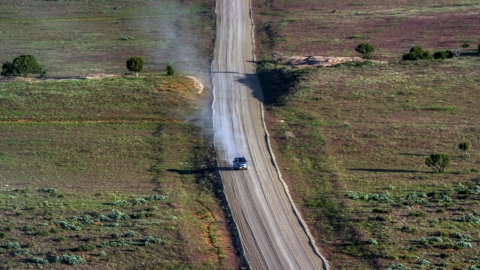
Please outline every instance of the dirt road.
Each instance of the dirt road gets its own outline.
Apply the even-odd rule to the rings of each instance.
[[[305,225],[292,202],[281,176],[275,166],[274,156],[269,149],[268,136],[264,125],[262,103],[263,97],[253,65],[253,53],[252,22],[250,16],[250,3],[245,0],[217,0],[217,33],[214,59],[212,65],[212,77],[214,90],[213,121],[215,136],[215,145],[218,155],[221,176],[225,187],[225,191],[234,219],[239,231],[245,257],[252,269],[328,269],[327,264],[316,248]],[[231,162],[236,155],[244,155],[249,161],[249,171],[232,171]]]

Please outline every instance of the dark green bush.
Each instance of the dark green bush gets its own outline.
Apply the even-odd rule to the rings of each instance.
[[[471,46],[466,42],[464,42],[461,47],[463,48],[467,48]]]
[[[442,59],[453,58],[454,56],[454,55],[450,50],[446,50],[444,51],[438,51],[433,54],[434,59]]]
[[[464,151],[463,155],[467,155],[468,154],[467,152],[470,148],[471,146],[469,142],[463,142],[459,144],[459,150],[460,148],[463,152]]]
[[[78,247],[77,246],[77,251],[92,251],[96,249],[96,246],[91,244],[83,244]]]
[[[448,155],[444,154],[431,154],[430,156],[426,158],[425,163],[427,166],[432,168],[437,172],[442,172],[444,171],[446,167],[450,165],[450,158]]]
[[[5,76],[11,76],[22,75],[26,77],[30,74],[39,74],[43,71],[41,67],[37,62],[34,56],[30,55],[21,55],[13,60],[13,63],[5,63],[8,67],[7,71],[12,73],[6,74],[4,74],[4,67],[2,67],[2,75]]]
[[[2,239],[6,237],[6,233],[4,232],[0,232],[0,239]]]
[[[167,65],[166,70],[166,74],[169,76],[174,75],[175,71],[173,67],[171,65]]]
[[[429,51],[425,51],[419,46],[415,46],[411,48],[409,53],[404,54],[402,58],[404,60],[419,60],[421,59],[425,60],[429,60],[433,59],[433,58]]]
[[[480,45],[479,43],[477,51],[477,55],[479,55],[480,57]]]
[[[371,55],[375,50],[372,44],[368,43],[362,43],[358,45],[355,50],[359,53],[362,54],[364,59],[369,59],[372,57]]]
[[[133,57],[129,59],[128,59],[126,63],[127,69],[132,72],[135,72],[137,77],[138,77],[138,72],[141,72],[143,69],[144,61],[142,57]]]

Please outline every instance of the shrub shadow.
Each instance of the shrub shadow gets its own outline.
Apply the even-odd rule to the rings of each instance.
[[[384,172],[401,173],[423,173],[423,171],[412,170],[394,169],[387,169],[369,168],[352,168],[348,170],[356,171],[360,171],[375,172]]]
[[[430,155],[426,154],[418,153],[400,153],[400,155],[409,156],[417,156],[422,157],[422,156],[426,157]]]

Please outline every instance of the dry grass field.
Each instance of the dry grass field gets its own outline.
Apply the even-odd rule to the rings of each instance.
[[[475,55],[480,31],[476,25],[480,8],[476,1],[374,1],[355,2],[340,1],[253,1],[256,24],[258,71],[266,98],[267,120],[280,165],[295,198],[333,269],[466,269],[480,266],[478,253],[480,238],[480,154],[477,149],[480,144],[480,128],[478,102],[480,98],[480,58]],[[275,70],[270,53],[275,50],[288,55],[361,56],[354,49],[361,42],[370,42],[376,49],[372,58],[386,63],[347,63],[335,66],[303,69],[280,64]],[[419,45],[431,52],[459,47],[467,41],[471,47],[460,49],[460,57],[443,60],[419,61],[399,61],[412,45]],[[424,164],[427,156],[442,152],[450,156],[451,164],[444,173],[436,173]],[[459,148],[460,142],[471,142],[472,149],[466,156]]]
[[[22,54],[32,54],[47,71],[47,78],[3,79],[0,83],[0,248],[0,269],[48,268],[61,269],[76,267],[83,269],[222,269],[239,268],[240,264],[220,192],[221,184],[215,174],[215,156],[208,137],[196,123],[202,121],[201,112],[208,99],[208,89],[201,94],[191,79],[181,75],[194,75],[202,81],[208,76],[214,29],[214,1],[4,1],[0,13],[0,61],[7,62]],[[125,76],[127,58],[141,55],[146,61],[141,77]],[[179,75],[165,76],[164,71],[167,64],[172,64]]]

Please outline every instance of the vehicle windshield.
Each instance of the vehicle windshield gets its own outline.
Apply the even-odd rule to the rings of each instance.
[[[235,158],[234,162],[245,162],[247,161],[243,158]]]

